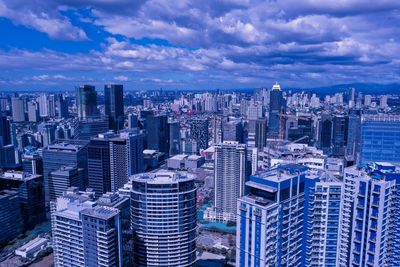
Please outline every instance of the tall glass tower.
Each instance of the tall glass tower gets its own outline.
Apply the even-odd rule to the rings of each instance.
[[[81,86],[77,86],[76,89],[76,104],[78,112],[78,116],[81,120],[82,119],[99,115],[98,114],[97,105],[97,92],[95,91],[95,87],[90,85],[85,85]]]
[[[196,259],[196,233],[197,229],[196,206],[196,188],[193,179],[183,176],[175,172],[160,171],[156,173],[144,173],[130,177],[131,189],[131,224],[133,233],[134,251],[134,258],[135,266],[194,266]]]
[[[110,85],[105,85],[104,89],[105,103],[105,114],[109,119],[110,125],[110,129],[117,131],[123,129],[124,123],[124,113],[123,90],[123,85],[109,84]]]
[[[366,163],[379,162],[383,161],[397,164],[400,163],[400,115],[366,115],[362,116],[361,127],[361,152],[360,159],[361,163]]]

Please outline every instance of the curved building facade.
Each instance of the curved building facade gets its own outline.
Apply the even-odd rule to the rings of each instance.
[[[134,246],[134,258],[135,266],[194,266],[196,259],[196,239],[197,229],[196,206],[196,188],[193,179],[183,176],[176,172],[168,172],[162,171],[155,173],[148,173],[132,176],[130,180],[132,184],[131,195],[131,222],[133,234]]]

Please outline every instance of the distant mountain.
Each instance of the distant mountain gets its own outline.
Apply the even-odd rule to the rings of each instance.
[[[356,90],[356,92],[362,92],[366,94],[400,94],[400,83],[381,84],[375,83],[352,83],[348,84],[341,84],[329,86],[322,87],[308,88],[309,89],[303,88],[292,89],[298,91],[312,91],[319,94],[330,94],[338,92],[345,92],[349,88],[354,87]]]

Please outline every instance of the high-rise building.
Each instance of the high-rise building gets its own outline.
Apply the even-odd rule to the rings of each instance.
[[[357,160],[360,152],[360,141],[361,135],[360,137],[361,131],[361,114],[360,110],[349,110],[348,123],[347,145],[346,147],[347,149],[346,154],[347,156],[351,156],[354,160]]]
[[[37,102],[31,101],[32,102],[28,102],[28,121],[31,122],[38,122],[40,118],[39,115],[39,107]]]
[[[400,115],[385,115],[382,114],[378,115],[363,115],[361,119],[361,143],[360,150],[361,148],[360,162],[364,163],[381,162],[400,163]]]
[[[63,95],[64,94],[58,94],[56,97],[56,104],[57,114],[59,118],[66,118],[69,116],[68,105],[67,101],[66,100]]]
[[[10,124],[9,120],[7,118],[6,114],[2,112],[0,115],[0,143],[3,145],[7,145],[11,144],[11,139]]]
[[[0,190],[8,189],[17,191],[18,192],[20,208],[24,223],[24,229],[26,230],[34,228],[37,224],[43,222],[46,218],[45,210],[45,206],[44,183],[42,175],[35,175],[17,171],[8,171],[0,175]]]
[[[130,192],[131,204],[131,224],[133,235],[133,259],[136,266],[194,266],[196,259],[196,234],[197,228],[196,205],[196,188],[193,178],[184,177],[177,173],[173,172],[168,172],[160,171],[155,173],[147,173],[136,175],[130,178],[130,182],[126,186]],[[146,198],[146,204],[141,200]]]
[[[333,119],[333,128],[332,143],[333,147],[332,150],[332,154],[335,156],[344,156],[346,151],[347,140],[348,130],[348,117],[343,115],[335,115]]]
[[[209,136],[209,126],[208,119],[192,119],[194,120],[190,120],[189,125],[190,123],[190,130],[191,138],[195,140],[196,141],[198,150],[204,149],[208,148]]]
[[[325,154],[330,154],[332,150],[332,145],[333,129],[333,125],[332,116],[323,114],[320,121],[318,123],[318,148],[322,149],[323,150]]]
[[[110,167],[111,187],[111,191],[115,192],[127,182],[129,176],[135,174],[140,173],[144,171],[143,154],[143,144],[144,134],[140,131],[128,131],[124,132],[121,132],[119,136],[114,138],[111,138],[109,142],[110,152]]]
[[[73,131],[74,139],[85,140],[90,140],[91,137],[94,137],[109,130],[109,122],[108,118],[95,118],[91,117],[91,118],[80,119],[75,121],[75,123],[73,127]]]
[[[246,145],[235,142],[229,142],[227,141],[215,146],[214,171],[214,184],[215,182],[214,191],[214,200],[216,220],[227,220],[223,218],[228,218],[228,220],[235,220],[236,210],[236,200],[244,194],[245,187],[244,186],[249,172],[247,156],[247,149]]]
[[[170,137],[169,144],[170,145],[169,154],[171,156],[176,155],[180,153],[180,145],[181,141],[180,128],[180,122],[178,121],[171,121],[173,122],[169,122],[169,139]]]
[[[352,266],[356,267],[367,266],[400,266],[400,256],[398,252],[400,248],[400,234],[398,230],[400,225],[400,200],[399,196],[400,182],[400,169],[391,164],[382,162],[373,164],[361,169],[356,166],[346,168],[344,172],[344,190],[341,214],[341,226],[339,230],[341,234],[339,241],[338,266]]]
[[[110,125],[110,129],[118,131],[124,128],[124,113],[123,90],[123,85],[109,84],[110,85],[105,85],[104,89],[105,103],[105,114],[109,119]]]
[[[81,119],[98,116],[97,101],[97,92],[95,91],[95,87],[90,85],[84,85],[82,86],[77,86],[76,89],[76,103],[78,114],[78,118]]]
[[[51,182],[53,186],[49,187],[49,194],[50,200],[53,200],[60,196],[62,196],[65,191],[70,187],[76,187],[83,191],[85,187],[84,182],[85,173],[84,175],[84,169],[73,166],[63,166],[58,169],[50,172],[49,177],[51,177]]]
[[[233,120],[232,121],[224,122],[223,125],[222,130],[223,128],[223,141],[235,141],[241,143],[243,143],[243,125],[241,121],[237,121]]]
[[[68,140],[68,142],[64,141],[59,142],[48,146],[43,149],[43,172],[45,187],[46,203],[50,203],[50,200],[54,200],[54,194],[56,185],[53,180],[50,173],[59,169],[64,166],[78,167],[84,169],[84,184],[86,187],[87,171],[87,142],[82,141],[78,141]],[[50,192],[54,192],[51,195]]]
[[[332,181],[322,180],[319,176],[308,171],[306,167],[294,164],[289,164],[276,167],[250,177],[246,185],[246,194],[237,201],[237,239],[236,266],[324,266],[335,267],[336,263],[339,230],[339,214],[342,188],[342,184],[338,181]]]
[[[285,111],[286,105],[280,85],[278,83],[274,84],[270,93],[270,98],[268,126],[268,136],[272,138],[278,138],[281,133],[281,114]]]
[[[22,165],[23,171],[30,174],[39,175],[43,175],[43,161],[42,157],[38,152],[34,151],[26,151],[22,156]]]
[[[117,137],[117,135],[111,132],[107,132],[109,133],[99,134],[98,137],[92,138],[88,146],[88,187],[94,190],[96,197],[98,197],[107,192],[111,192],[111,185],[110,146],[110,139]]]
[[[114,208],[97,205],[93,200],[92,195],[78,192],[76,188],[72,188],[63,195],[57,198],[52,204],[51,210],[52,232],[52,244],[54,252],[54,260],[55,266],[83,266],[87,267],[96,266],[122,266],[122,236],[120,214],[119,210]]]
[[[12,118],[14,122],[21,122],[25,121],[25,114],[24,99],[22,99],[18,97],[12,97],[12,101],[11,99],[12,105]]]
[[[166,115],[148,115],[146,118],[145,127],[147,134],[147,148],[168,154],[170,146],[169,143],[169,130],[168,119]]]
[[[380,99],[379,105],[381,109],[387,109],[388,107],[388,96],[386,95],[382,95],[381,94]]]
[[[132,129],[133,128],[137,128],[138,126],[138,116],[136,114],[132,114],[132,113],[128,115],[128,128]]]
[[[40,117],[48,117],[49,115],[48,101],[48,97],[46,93],[41,93],[37,99],[39,105]]]
[[[20,208],[19,195],[17,191],[11,190],[2,190],[0,193],[0,226],[1,224],[0,231],[0,246],[6,245],[8,241],[13,239],[23,232],[24,227],[23,220],[21,214]]]

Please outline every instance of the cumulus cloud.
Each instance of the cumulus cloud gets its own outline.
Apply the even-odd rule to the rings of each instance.
[[[400,53],[400,10],[400,2],[385,0],[369,5],[362,0],[304,0],[300,2],[293,0],[265,1],[259,0],[187,1],[149,0],[138,1],[120,0],[113,1],[103,0],[64,0],[44,1],[0,0],[0,15],[11,20],[16,24],[24,25],[46,33],[53,39],[84,40],[89,36],[65,13],[72,10],[79,20],[103,32],[106,39],[100,41],[97,48],[88,52],[69,53],[43,49],[36,51],[21,49],[0,50],[0,69],[24,71],[28,66],[38,72],[35,82],[58,79],[54,75],[73,74],[84,71],[93,78],[114,80],[123,82],[165,84],[173,86],[180,84],[191,86],[234,87],[236,83],[242,85],[261,86],[266,82],[282,80],[293,86],[316,86],[328,83],[383,80],[390,82],[399,81]]]

